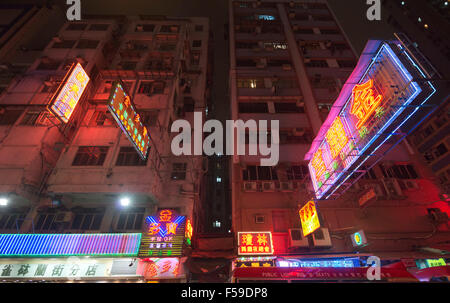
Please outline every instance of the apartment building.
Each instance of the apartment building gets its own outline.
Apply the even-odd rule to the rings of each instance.
[[[394,32],[400,32],[407,36],[416,43],[429,62],[436,68],[437,74],[443,78],[449,88],[450,54],[450,37],[447,31],[441,29],[449,27],[448,14],[448,1],[385,1],[383,7],[387,14],[387,20]],[[408,139],[414,150],[418,154],[421,161],[433,174],[444,193],[449,193],[450,177],[450,168],[449,107],[447,94],[442,106],[419,127]]]
[[[276,167],[260,166],[261,156],[234,156],[232,163],[232,190],[233,230],[238,238],[243,234],[252,233],[270,232],[272,237],[273,254],[263,260],[256,254],[238,258],[236,267],[247,266],[254,261],[261,266],[274,266],[274,257],[303,259],[338,258],[355,256],[355,250],[350,240],[350,235],[360,229],[371,235],[370,246],[362,253],[376,254],[385,259],[414,254],[414,248],[448,239],[448,225],[439,225],[441,233],[435,237],[426,237],[433,232],[427,217],[427,207],[440,200],[439,191],[430,178],[430,174],[416,158],[407,144],[399,144],[377,165],[368,171],[365,176],[346,193],[337,199],[317,201],[323,225],[321,229],[308,238],[302,237],[298,210],[314,196],[305,156],[345,82],[359,60],[333,13],[325,1],[230,1],[230,92],[232,120],[280,120],[280,160]],[[366,189],[366,183],[375,183],[377,200],[368,208],[361,208],[358,201]],[[442,202],[439,206],[448,212],[448,205]],[[361,166],[361,172],[368,170]]]
[[[172,135],[170,128],[173,121],[181,118],[193,120],[193,111],[204,111],[209,23],[206,18],[168,18],[156,16],[92,16],[78,22],[67,22],[60,30],[25,74],[15,79],[0,100],[3,109],[1,117],[1,194],[8,203],[1,209],[0,228],[1,233],[129,233],[142,231],[146,217],[164,209],[170,209],[193,220],[194,204],[199,204],[203,161],[201,156],[173,156],[170,147]],[[151,138],[150,152],[146,160],[142,159],[108,110],[107,105],[115,81],[121,81],[147,128]],[[90,77],[90,81],[68,124],[60,123],[46,108],[69,68],[78,61]]]

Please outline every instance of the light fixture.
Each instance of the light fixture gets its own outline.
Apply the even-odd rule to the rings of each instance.
[[[8,202],[8,199],[3,197],[1,198],[0,199],[0,206],[7,206]]]
[[[127,197],[123,197],[125,198],[121,198],[120,201],[121,206],[125,207],[129,206],[130,202],[130,199]]]

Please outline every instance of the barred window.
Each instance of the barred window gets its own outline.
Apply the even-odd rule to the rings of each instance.
[[[145,166],[147,162],[146,160],[142,160],[139,155],[137,151],[132,147],[120,147],[119,153],[116,162],[116,166]]]
[[[295,165],[297,166],[292,166],[287,169],[286,171],[288,180],[303,180],[308,174],[308,169],[306,165]]]
[[[258,166],[250,165],[244,170],[243,171],[243,180],[247,181],[268,180],[278,180],[278,176],[275,168],[274,167],[262,166]]]
[[[0,125],[11,125],[15,123],[21,115],[23,111],[24,110],[6,110],[1,114],[0,115]]]
[[[184,180],[186,179],[186,175],[187,163],[173,163],[173,167],[171,177],[172,180]]]
[[[76,47],[78,49],[94,49],[98,47],[99,41],[97,40],[84,39],[80,39]]]
[[[72,164],[74,166],[102,166],[106,157],[108,151],[108,147],[96,146],[80,146]]]
[[[26,214],[24,213],[17,213],[1,214],[0,212],[0,230],[15,230],[20,229],[23,223],[26,216]]]
[[[71,229],[76,230],[99,230],[103,219],[104,215],[103,213],[99,213],[87,210],[88,211],[86,211],[82,213],[76,213],[73,220],[71,225]]]
[[[68,49],[72,48],[75,44],[76,41],[74,40],[65,40],[58,42],[54,42],[52,46],[52,48],[59,48]]]

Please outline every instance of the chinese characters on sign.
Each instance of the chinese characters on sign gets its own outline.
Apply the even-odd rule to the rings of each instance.
[[[315,174],[317,181],[321,180],[320,179],[320,178],[326,170],[326,168],[323,160],[322,149],[318,149],[314,155],[312,161],[311,160],[311,165],[313,166]]]
[[[326,138],[330,148],[332,158],[335,159],[340,153],[343,148],[344,148],[348,141],[341,119],[337,117],[326,134]]]
[[[371,188],[361,196],[358,201],[360,206],[362,207],[363,206],[367,203],[373,199],[377,197],[376,193],[374,189],[375,188]]]
[[[59,119],[66,124],[69,121],[72,114],[90,80],[89,76],[87,74],[84,70],[80,63],[76,63],[69,71],[64,79],[60,88],[55,95],[56,96],[49,105],[49,110]]]
[[[128,138],[133,144],[138,153],[143,160],[147,159],[150,146],[150,137],[147,129],[143,124],[139,115],[133,105],[129,96],[128,96],[120,82],[115,82],[113,86],[110,98],[108,104],[108,108],[112,114],[116,121]]]
[[[177,215],[173,210],[164,209],[160,211],[157,216],[150,216],[146,218],[147,229],[146,233],[144,233],[139,252],[139,257],[159,256],[157,257],[166,256],[181,256],[184,240],[186,233],[185,229],[186,227],[186,217]]]
[[[299,212],[302,228],[303,232],[303,236],[305,236],[305,237],[313,232],[319,228],[320,228],[320,224],[316,207],[314,201],[309,201],[306,205],[301,208]]]
[[[238,232],[238,251],[239,255],[273,255],[273,245],[271,232]]]
[[[373,80],[371,79],[363,84],[357,85],[353,88],[352,95],[352,101],[351,114],[355,115],[358,119],[356,126],[357,129],[360,129],[365,123],[373,114],[380,104],[383,98],[381,95],[374,96]]]
[[[178,258],[150,258],[145,260],[145,262],[140,262],[138,273],[139,274],[145,277],[145,279],[162,279],[179,278],[183,273],[183,269]]]

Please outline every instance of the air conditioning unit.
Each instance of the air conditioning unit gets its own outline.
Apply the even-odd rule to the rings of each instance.
[[[332,245],[330,236],[328,228],[319,228],[319,229],[315,231],[312,235],[313,239],[314,247],[331,247]]]
[[[292,192],[294,191],[294,187],[292,182],[288,182],[284,181],[286,182],[280,182],[280,191],[285,192]]]
[[[265,217],[262,215],[255,215],[255,223],[258,224],[264,224],[265,222]]]
[[[294,136],[303,136],[305,133],[305,129],[303,128],[295,128],[293,131]]]
[[[56,222],[69,222],[71,221],[73,217],[73,213],[71,212],[59,212],[61,213],[57,213],[54,220]]]
[[[257,190],[257,183],[255,182],[244,182],[244,191],[249,192],[256,192]]]
[[[284,64],[283,63],[282,68],[284,71],[288,71],[292,70],[292,66],[289,64]]]
[[[289,229],[289,247],[309,247],[309,242],[307,237],[303,237],[303,233],[301,229]]]
[[[262,191],[265,192],[275,192],[275,183],[273,182],[263,182],[262,185]]]
[[[383,185],[386,191],[388,196],[403,196],[403,192],[402,192],[401,188],[396,179],[382,179]]]

